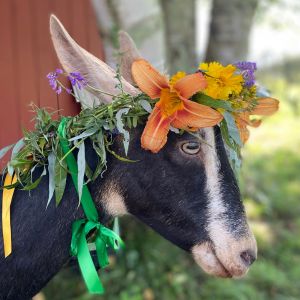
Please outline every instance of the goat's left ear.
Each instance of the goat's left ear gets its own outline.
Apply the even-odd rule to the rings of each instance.
[[[121,74],[129,83],[134,84],[136,84],[135,83],[132,76],[131,69],[132,64],[134,60],[141,58],[141,56],[133,40],[128,33],[124,31],[120,31],[119,34],[119,42],[120,46],[119,50],[121,58],[121,62],[120,67]]]
[[[119,94],[121,92],[115,87],[118,83],[115,71],[102,61],[78,45],[72,38],[55,15],[51,15],[50,20],[50,30],[54,46],[59,59],[63,67],[68,73],[77,71],[80,72],[87,81],[89,85],[104,92],[115,95]],[[138,90],[123,78],[121,78],[124,91],[132,95],[138,94]],[[101,101],[108,103],[112,101],[112,97],[106,94],[100,93],[92,89],[88,90],[97,96],[100,96]]]

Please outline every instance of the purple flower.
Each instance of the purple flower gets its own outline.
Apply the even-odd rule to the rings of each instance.
[[[56,94],[60,94],[62,91],[62,87],[60,86],[58,86],[56,90]]]
[[[80,89],[88,84],[87,83],[87,82],[82,76],[79,72],[71,72],[68,77],[68,78],[70,81],[73,87],[76,86]]]
[[[58,74],[63,74],[63,70],[58,68],[57,68],[55,72]]]
[[[245,81],[245,86],[249,88],[250,87],[254,85],[255,81],[255,77],[254,73],[257,69],[256,63],[255,62],[251,62],[244,61],[240,62],[237,62],[235,65],[241,72]]]
[[[63,73],[63,70],[59,69],[56,69],[56,71],[48,73],[47,76],[49,83],[49,84],[54,91],[58,94],[60,94],[62,90],[61,86],[59,84],[58,86],[57,80],[58,76]]]
[[[66,91],[68,94],[72,94],[72,89],[66,88]]]

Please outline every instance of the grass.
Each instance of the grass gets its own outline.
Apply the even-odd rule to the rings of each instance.
[[[193,299],[228,299],[232,300],[261,299],[289,300],[300,299],[300,241],[299,237],[300,227],[300,158],[299,154],[300,144],[300,120],[296,95],[300,95],[300,88],[293,76],[288,76],[284,79],[281,72],[291,69],[277,67],[271,77],[260,73],[261,82],[272,89],[274,96],[281,100],[280,112],[276,115],[267,119],[260,128],[252,130],[249,143],[244,150],[244,161],[240,178],[241,188],[250,224],[257,238],[259,251],[258,259],[244,279],[238,280],[228,280],[212,278],[205,274],[196,266],[189,255],[171,245],[145,226],[139,224],[131,218],[126,218],[121,221],[127,246],[125,251],[117,259],[117,264],[114,257],[110,269],[101,272],[101,277],[107,289],[106,293],[103,297],[87,295],[79,273],[73,270],[64,270],[50,282],[44,291],[46,299],[74,299],[83,300],[87,299],[132,300],[175,299],[180,300]]]

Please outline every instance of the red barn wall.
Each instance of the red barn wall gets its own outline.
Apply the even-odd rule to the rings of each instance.
[[[0,0],[0,149],[6,145],[16,142],[22,136],[22,128],[33,128],[32,122],[33,114],[29,105],[33,103],[40,107],[46,107],[59,112],[55,115],[61,114],[66,115],[73,115],[79,112],[79,106],[72,97],[64,93],[58,96],[51,89],[46,78],[46,74],[60,66],[51,41],[49,30],[49,18],[51,13],[55,13],[73,37],[80,45],[98,57],[103,59],[104,55],[102,44],[97,28],[96,19],[90,1],[86,0]],[[1,160],[0,165],[4,165],[4,160]]]

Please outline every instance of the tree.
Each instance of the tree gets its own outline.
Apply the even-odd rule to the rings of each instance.
[[[237,0],[213,0],[213,4],[210,27],[210,36],[207,49],[206,60],[211,61],[218,60],[225,64],[232,63],[239,60],[245,60],[247,57],[250,31],[256,9],[258,4],[258,0],[243,0],[245,1]]]
[[[194,68],[196,63],[196,25],[195,27],[196,5],[195,0],[160,0],[165,28],[165,41],[166,57],[169,73],[173,73],[179,70],[190,70]]]

